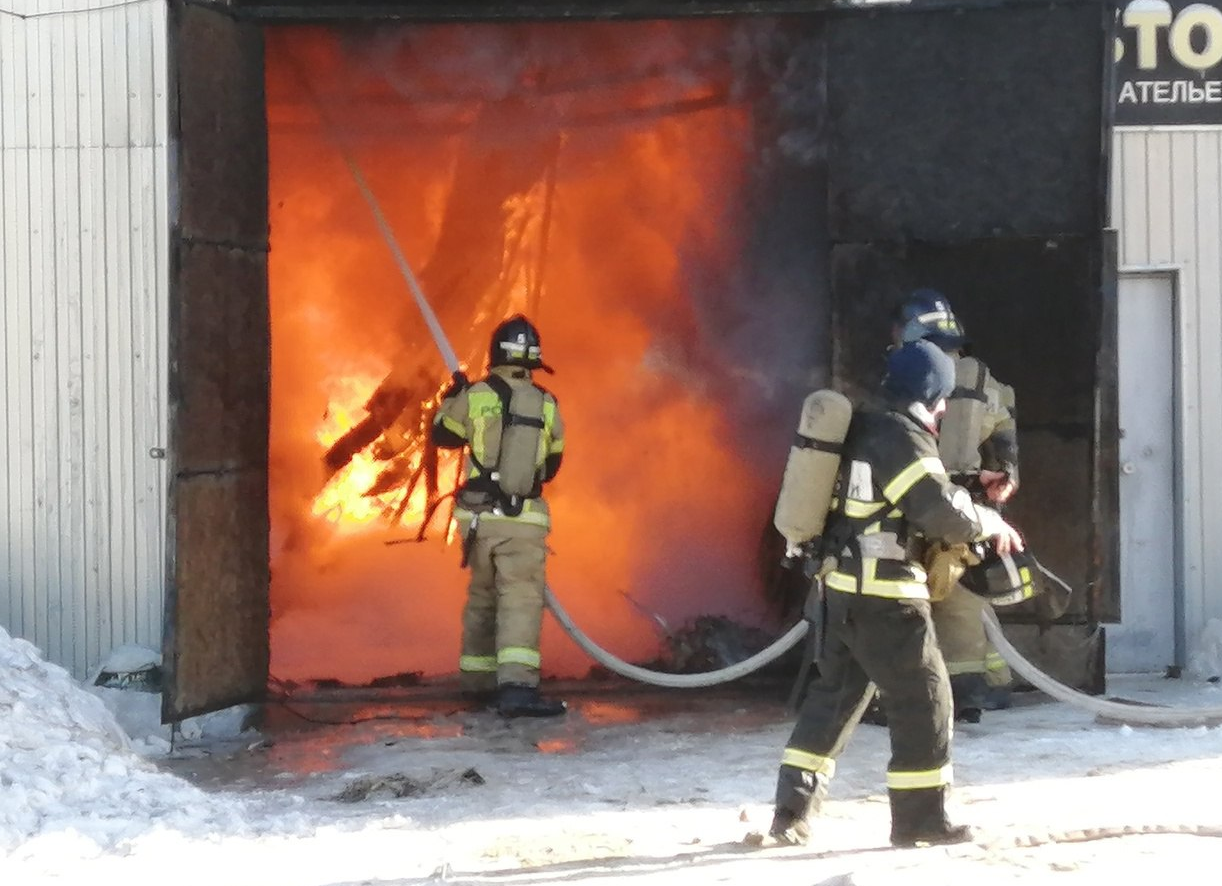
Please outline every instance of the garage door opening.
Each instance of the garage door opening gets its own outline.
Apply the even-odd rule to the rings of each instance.
[[[395,461],[374,458],[388,410],[423,421],[447,374],[342,156],[346,152],[362,169],[454,345],[474,373],[482,371],[488,333],[498,318],[525,309],[539,324],[569,428],[569,453],[553,492],[552,585],[583,628],[621,657],[646,662],[667,652],[662,636],[700,615],[721,615],[774,636],[784,624],[761,572],[775,569],[778,551],[760,553],[799,402],[814,387],[830,384],[856,396],[877,384],[889,309],[905,289],[931,285],[948,293],[990,366],[1018,392],[1024,483],[1013,513],[1041,560],[1080,591],[1055,630],[1023,625],[1026,649],[1053,663],[1090,661],[1091,623],[1115,608],[1114,246],[1106,226],[1113,9],[1098,1],[863,5],[771,15],[782,4],[725,4],[742,15],[713,15],[706,4],[591,2],[584,17],[559,20],[553,4],[452,3],[427,7],[448,22],[423,24],[424,3],[333,4],[245,0],[224,6],[177,5],[170,50],[174,201],[170,279],[170,410],[164,720],[267,697],[268,678],[353,684],[417,673],[444,693],[456,659],[464,581],[442,503],[422,542],[414,542],[431,486],[439,497],[453,486],[453,462],[420,473],[419,444]],[[542,641],[546,674],[584,678],[590,664],[548,619]],[[343,438],[355,444],[336,459],[328,477],[323,457]]]
[[[454,456],[429,450],[424,431],[448,373],[344,158],[360,168],[455,350],[474,377],[484,370],[490,331],[519,310],[537,322],[554,375],[538,379],[558,396],[569,432],[564,468],[547,492],[554,516],[548,579],[568,610],[594,639],[628,661],[664,659],[667,635],[707,615],[774,634],[779,612],[766,587],[774,552],[760,554],[801,395],[826,380],[826,286],[818,29],[813,23],[753,17],[663,21],[266,28],[264,32],[269,161],[271,377],[269,496],[271,531],[271,675],[283,681],[361,685],[396,675],[435,677],[455,672],[465,583],[450,513],[459,466]],[[543,636],[544,676],[584,677],[591,663],[549,618]]]

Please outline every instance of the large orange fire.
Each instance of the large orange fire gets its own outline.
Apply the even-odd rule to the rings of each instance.
[[[549,582],[588,634],[623,657],[640,661],[657,655],[665,623],[672,630],[698,614],[717,613],[752,622],[762,617],[756,552],[771,510],[792,415],[782,416],[776,450],[750,451],[725,394],[760,382],[713,332],[710,311],[736,310],[731,286],[746,247],[742,220],[753,133],[749,96],[735,77],[735,46],[743,37],[733,21],[407,26],[376,33],[272,28],[266,36],[271,186],[272,429],[272,673],[280,679],[336,678],[350,683],[412,670],[434,676],[455,671],[464,587],[446,499],[460,468],[451,455],[434,462],[422,432],[447,372],[344,158],[360,168],[461,360],[475,376],[483,370],[489,332],[506,315],[525,310],[541,329],[545,356],[558,373],[539,379],[556,393],[569,431],[564,469],[548,490],[554,517]],[[590,662],[549,620],[543,639],[545,674],[582,676]],[[427,505],[441,501],[421,534]]]

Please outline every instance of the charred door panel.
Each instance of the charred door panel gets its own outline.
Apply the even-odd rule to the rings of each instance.
[[[180,200],[172,236],[170,335],[171,459],[168,584],[164,641],[166,676],[162,715],[166,723],[262,696],[268,673],[268,547],[267,466],[269,343],[266,254],[268,245],[266,127],[263,99],[262,36],[259,29],[196,5],[175,5],[172,36],[177,93],[170,106],[177,139]]]
[[[835,314],[836,338],[835,376],[858,395],[876,387],[882,375],[884,348],[890,333],[890,309],[899,295],[918,286],[931,286],[947,293],[975,348],[999,379],[1016,389],[1022,488],[1007,513],[1024,532],[1040,560],[1077,589],[1069,618],[1096,619],[1104,588],[1115,589],[1111,576],[1114,549],[1109,519],[1096,520],[1096,512],[1115,514],[1095,465],[1096,416],[1097,357],[1106,340],[1098,312],[1104,300],[1100,273],[1107,253],[1101,236],[1046,239],[989,239],[957,244],[845,244],[834,247],[833,290],[839,294]],[[1103,434],[1099,444],[1106,450],[1115,436]]]
[[[1105,5],[1097,0],[1069,0],[1054,3],[895,9],[835,17],[829,28],[828,96],[831,235],[834,241],[929,240],[1097,231],[1104,216],[1101,200],[1104,97]]]
[[[1120,439],[1118,341],[1118,252],[1117,231],[1110,229],[1104,232],[1100,257],[1101,297],[1098,305],[1099,345],[1096,361],[1098,375],[1095,442],[1095,507],[1094,520],[1100,534],[1099,564],[1100,588],[1092,595],[1093,619],[1102,622],[1118,621],[1120,617]]]
[[[1038,6],[1015,3],[958,8],[930,4],[834,17],[829,26],[828,88],[829,138],[828,158],[835,379],[853,393],[863,393],[878,384],[891,311],[904,291],[930,285],[947,293],[982,357],[1017,393],[1023,487],[1009,511],[1027,534],[1039,558],[1077,589],[1067,621],[1094,621],[1114,607],[1116,558],[1114,477],[1115,419],[1114,337],[1114,250],[1105,230],[1107,154],[1111,128],[1107,55],[1114,23],[1105,3],[1072,1]]]

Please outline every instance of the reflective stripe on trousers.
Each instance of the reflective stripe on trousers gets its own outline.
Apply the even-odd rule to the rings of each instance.
[[[459,667],[460,671],[471,673],[495,673],[497,668],[497,658],[493,656],[469,655],[460,655]]]
[[[541,661],[541,655],[538,649],[516,646],[510,646],[498,650],[495,661],[496,665],[515,664],[523,665],[536,669],[540,667]]]
[[[828,779],[833,777],[836,767],[836,761],[829,757],[812,753],[795,748],[786,748],[782,755],[781,764],[793,767],[821,775]]]
[[[886,777],[887,787],[892,790],[916,790],[943,787],[953,783],[953,772],[952,765],[948,763],[940,768],[917,771],[888,771]]]

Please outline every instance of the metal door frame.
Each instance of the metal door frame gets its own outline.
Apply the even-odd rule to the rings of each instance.
[[[1173,620],[1173,665],[1183,668],[1187,665],[1186,607],[1184,578],[1185,568],[1184,526],[1186,521],[1183,502],[1184,474],[1184,420],[1183,403],[1184,375],[1184,345],[1186,338],[1183,326],[1182,297],[1182,264],[1126,265],[1118,268],[1117,303],[1117,328],[1119,324],[1121,292],[1124,281],[1137,278],[1153,278],[1170,282],[1172,355],[1172,476],[1173,550],[1172,554]],[[1119,397],[1119,363],[1122,357],[1117,348],[1117,392]],[[1120,607],[1123,620],[1123,596]]]

